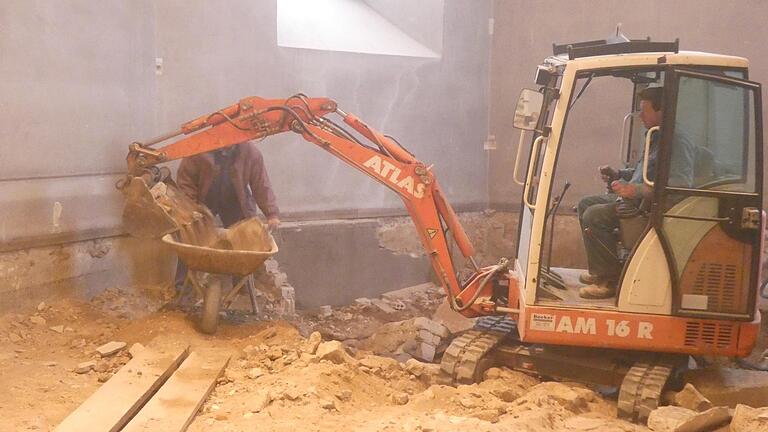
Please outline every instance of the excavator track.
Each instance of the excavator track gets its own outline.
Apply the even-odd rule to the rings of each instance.
[[[619,417],[638,422],[645,422],[651,412],[658,407],[665,386],[674,368],[668,365],[659,364],[637,363],[626,374],[620,388],[618,400],[618,411]]]
[[[471,384],[481,380],[483,372],[492,365],[487,354],[511,335],[516,335],[516,322],[505,316],[493,316],[478,319],[473,330],[467,331],[452,342],[443,355],[441,363],[441,382],[448,384]]]

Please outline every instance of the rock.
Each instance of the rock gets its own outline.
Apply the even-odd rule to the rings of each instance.
[[[731,415],[729,409],[721,406],[713,408],[695,415],[678,426],[675,430],[675,432],[701,432],[708,431],[731,422]]]
[[[282,357],[283,357],[284,353],[281,347],[277,346],[271,346],[265,355],[271,360],[276,360]]]
[[[49,361],[44,363],[44,366],[49,367],[54,367],[58,365],[58,363],[54,361]]]
[[[36,315],[29,317],[29,321],[34,324],[39,325],[44,325],[46,324],[46,320],[42,317]]]
[[[371,305],[372,304],[371,299],[363,297],[362,297],[354,300],[355,304],[366,307]]]
[[[335,402],[332,400],[326,399],[320,400],[320,404],[321,408],[329,410],[333,410],[337,409]]]
[[[473,398],[469,397],[466,397],[459,400],[459,403],[462,407],[470,409],[475,407],[477,406],[477,402]]]
[[[437,309],[433,315],[432,320],[445,326],[453,334],[461,332],[473,328],[475,321],[474,319],[467,318],[457,312],[453,311],[447,301],[444,301]]]
[[[317,358],[321,360],[327,360],[333,363],[340,364],[356,364],[357,361],[346,353],[342,343],[338,341],[331,341],[327,342],[321,343],[317,349],[316,354]]]
[[[404,405],[408,403],[409,401],[409,395],[403,392],[396,392],[391,395],[392,404],[393,403],[397,405]]]
[[[448,337],[450,334],[449,330],[443,325],[439,323],[424,317],[418,317],[414,319],[414,324],[417,328],[426,330],[433,334],[438,336],[442,338]]]
[[[94,365],[94,369],[96,372],[103,373],[108,371],[110,367],[109,363],[104,361],[100,361]]]
[[[519,396],[519,392],[509,389],[505,389],[501,391],[496,395],[499,399],[500,399],[505,402],[512,402],[518,398]]]
[[[728,406],[733,408],[739,403],[756,407],[768,406],[768,373],[742,369],[716,368],[690,370],[684,374],[684,381],[690,383],[715,406]]]
[[[419,378],[421,382],[428,386],[438,383],[440,376],[441,370],[439,364],[424,364],[424,368],[422,374]]]
[[[57,326],[49,327],[49,329],[57,333],[62,334],[63,334],[64,330],[64,326],[63,325],[59,325]]]
[[[40,302],[37,307],[37,310],[41,312],[45,310],[47,307],[46,303],[43,301],[44,302]]]
[[[675,405],[693,410],[698,412],[702,412],[712,408],[712,403],[705,397],[691,384],[687,383],[683,390],[675,394],[674,399]]]
[[[492,409],[485,409],[472,413],[470,416],[476,418],[493,423],[497,423],[499,420],[499,414],[498,410]]]
[[[351,391],[347,389],[343,389],[335,394],[336,398],[337,398],[341,401],[345,401],[343,402],[350,401],[352,398],[352,391]]]
[[[768,407],[759,408],[755,409],[743,404],[737,404],[730,426],[730,432],[768,432]]]
[[[299,390],[295,388],[290,388],[284,392],[284,396],[286,400],[287,399],[291,401],[295,401],[301,397],[301,394]]]
[[[100,346],[96,350],[101,357],[105,357],[113,355],[125,348],[127,344],[124,342],[119,342],[113,341]]]
[[[269,390],[264,390],[257,393],[251,400],[253,401],[249,408],[252,412],[257,413],[261,411],[265,408],[270,404],[272,400],[272,396]]]
[[[373,370],[379,369],[383,371],[388,371],[398,370],[400,366],[396,360],[389,358],[374,356],[367,356],[358,361],[361,366],[367,367]]]
[[[424,373],[425,368],[423,363],[415,359],[410,359],[405,362],[405,368],[407,372],[414,376],[419,377]]]
[[[322,342],[322,335],[316,331],[310,334],[309,338],[305,340],[301,348],[302,352],[310,354],[315,354],[319,346]]]
[[[417,340],[421,341],[433,346],[437,347],[441,342],[442,338],[436,335],[425,329],[419,329],[417,336]]]
[[[134,343],[129,349],[129,353],[132,359],[136,357],[141,353],[147,349],[140,343]]]
[[[71,349],[72,348],[81,348],[85,347],[86,343],[85,339],[83,338],[79,338],[77,339],[73,339],[70,344]]]
[[[108,381],[111,376],[111,374],[107,373],[100,373],[97,378],[98,382],[103,383],[107,381]]]
[[[96,362],[94,361],[89,361],[85,362],[79,363],[75,369],[75,373],[82,374],[87,373],[94,369]]]
[[[647,425],[650,430],[657,432],[671,432],[686,421],[696,415],[695,411],[686,408],[671,406],[666,406],[655,409],[651,412],[648,418]]]
[[[562,383],[554,382],[544,382],[533,387],[515,402],[520,405],[529,404],[540,407],[556,407],[558,406],[575,413],[580,413],[588,410],[588,403],[596,398],[594,392],[585,388],[576,386],[570,386]]]
[[[260,368],[251,368],[246,374],[248,378],[252,379],[256,379],[264,375],[264,371]]]
[[[9,333],[9,340],[13,343],[17,343],[21,341],[22,339],[18,334],[14,333]]]
[[[410,348],[405,351],[412,355],[415,358],[427,362],[433,362],[436,352],[436,347],[425,342],[418,342],[414,348]]]
[[[318,317],[321,318],[327,318],[331,316],[332,316],[333,312],[332,307],[329,305],[323,305],[319,307]]]
[[[386,302],[382,300],[378,299],[373,299],[372,301],[372,305],[379,309],[382,312],[388,315],[394,314],[398,312],[393,308]]]

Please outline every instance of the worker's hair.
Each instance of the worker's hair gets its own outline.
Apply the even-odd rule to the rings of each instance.
[[[654,111],[661,111],[663,106],[662,102],[663,100],[663,87],[648,87],[639,92],[639,96],[640,100],[650,101]]]

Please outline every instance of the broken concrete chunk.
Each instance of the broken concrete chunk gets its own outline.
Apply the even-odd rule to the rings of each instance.
[[[732,420],[730,424],[730,432],[768,432],[768,407],[759,408],[755,409],[743,404],[738,404],[735,409]]]
[[[439,345],[442,339],[440,336],[436,335],[425,329],[419,329],[417,336],[417,339],[421,341],[436,347]]]
[[[408,347],[407,352],[417,359],[422,361],[429,362],[433,362],[436,352],[436,347],[430,344],[423,342],[419,342],[413,347]]]
[[[75,373],[82,374],[87,373],[94,369],[96,365],[96,361],[89,361],[85,362],[79,363],[75,369]]]
[[[29,321],[33,323],[34,324],[40,325],[44,325],[46,324],[46,320],[42,317],[36,315],[29,317]]]
[[[354,300],[355,304],[362,306],[371,306],[372,302],[371,299],[363,297],[362,297]]]
[[[394,404],[399,405],[404,405],[408,403],[409,401],[409,395],[403,392],[396,392],[391,395],[391,399]]]
[[[256,379],[264,375],[264,371],[260,368],[251,368],[247,373],[247,377],[251,379]]]
[[[433,334],[438,336],[442,338],[448,337],[450,334],[449,330],[445,326],[441,324],[424,317],[419,317],[414,319],[414,324],[417,328],[426,330]]]
[[[100,346],[96,350],[100,355],[102,357],[106,357],[114,354],[120,351],[125,348],[127,344],[124,342],[119,342],[113,341]]]
[[[693,410],[698,412],[702,412],[712,408],[712,403],[705,397],[691,384],[687,383],[681,391],[675,394],[674,399],[675,405]]]
[[[657,432],[671,432],[686,421],[696,415],[695,411],[686,408],[671,406],[666,406],[655,409],[651,412],[648,418],[647,425],[650,430]]]
[[[338,341],[328,341],[320,344],[316,352],[316,356],[321,360],[327,360],[337,364],[357,364],[356,360],[346,353],[342,343]]]
[[[382,300],[378,299],[373,299],[372,302],[373,306],[374,306],[386,314],[395,314],[397,311],[393,308],[386,302]]]
[[[62,334],[63,334],[64,330],[64,326],[63,325],[59,325],[57,326],[49,327],[49,329],[57,333]]]
[[[320,345],[322,341],[322,337],[319,332],[315,331],[309,337],[304,343],[301,348],[302,352],[310,354],[315,354],[319,345]]]
[[[695,415],[678,426],[675,430],[675,432],[699,432],[708,431],[729,423],[731,419],[731,415],[728,408],[723,406],[713,408]]]
[[[136,357],[146,349],[141,343],[134,343],[129,349],[129,353],[133,359]]]

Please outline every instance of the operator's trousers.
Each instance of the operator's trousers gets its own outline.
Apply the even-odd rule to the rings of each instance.
[[[578,203],[578,215],[587,256],[589,272],[611,282],[617,281],[620,275],[621,268],[615,255],[617,248],[617,239],[614,231],[619,225],[619,220],[616,211],[617,194],[603,194],[585,197]]]

